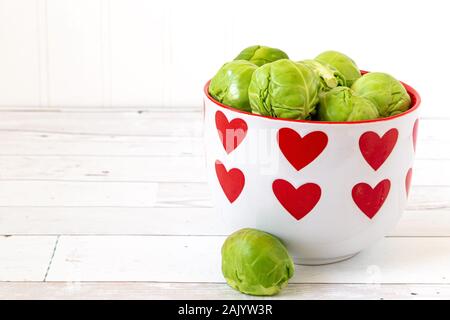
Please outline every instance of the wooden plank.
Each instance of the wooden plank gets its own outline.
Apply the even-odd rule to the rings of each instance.
[[[0,160],[0,177],[4,180],[41,180],[74,181],[109,181],[138,182],[206,182],[205,157],[188,156],[182,157],[108,157],[95,156],[91,157],[73,156],[68,157],[62,156],[2,156]],[[450,170],[446,170],[450,165],[450,160],[423,160],[417,159],[414,166],[413,184],[424,186],[448,186],[450,182]]]
[[[202,126],[203,120],[201,111],[194,111],[190,108],[170,110],[165,110],[158,108],[153,111],[147,108],[145,113],[138,110],[118,112],[113,109],[97,110],[99,109],[66,110],[58,112],[46,111],[37,112],[27,111],[1,111],[2,121],[0,125],[0,132],[8,131],[19,132],[54,133],[79,135],[132,136],[193,136],[200,137],[202,133]],[[447,133],[450,121],[448,118],[435,118],[433,119],[422,119],[420,123],[418,149],[423,148],[431,141],[448,145],[450,138]]]
[[[114,182],[110,183],[94,182],[90,183],[82,182],[69,182],[29,181],[0,181],[1,190],[5,192],[0,193],[0,206],[69,206],[81,207],[85,206],[134,207],[152,207],[156,205],[159,194],[157,183],[124,183]],[[27,196],[24,197],[23,190],[27,190]]]
[[[163,64],[165,52],[161,48],[165,39],[164,28],[165,17],[163,7],[165,3],[156,4],[145,0],[134,0],[132,6],[126,1],[109,0],[110,18],[110,33],[111,49],[110,53],[111,65],[111,95],[112,106],[134,105],[139,106],[164,105],[163,92],[165,85],[164,81],[167,65]]]
[[[204,159],[200,157],[150,157],[146,158],[138,157],[77,157],[27,156],[23,157],[13,156],[0,157],[0,177],[4,180],[45,180],[49,179],[63,181],[73,180],[80,181],[117,181],[140,182],[156,182],[160,181],[171,182],[193,182],[206,181]],[[438,175],[438,179],[443,177]]]
[[[0,236],[0,281],[43,281],[53,253],[57,237],[49,236],[36,236],[18,237]]]
[[[58,206],[95,207],[104,206],[109,207],[113,206],[124,207],[165,207],[172,208],[213,207],[211,196],[210,186],[204,182],[195,183],[171,182],[124,182],[94,181],[57,181],[51,180],[35,181],[31,180],[0,181],[0,206],[24,206],[29,207],[38,206]],[[450,186],[421,186],[413,185],[407,207],[408,210],[437,210],[450,208]],[[25,199],[22,193],[26,188],[30,191]]]
[[[298,268],[297,276],[305,282],[312,283],[446,283],[450,283],[450,267],[446,264],[450,264],[450,238],[408,238],[386,238],[349,260],[340,263],[320,266],[302,266]]]
[[[78,300],[90,299],[127,300],[154,299],[207,300],[214,299],[233,300],[237,299],[254,300],[291,299],[300,300],[321,299],[325,300],[356,299],[388,300],[395,299],[450,299],[450,285],[430,284],[331,284],[289,284],[279,295],[272,297],[255,297],[242,294],[221,283],[165,283],[143,282],[47,282],[43,283],[29,282],[10,282],[8,283],[0,283],[0,299],[29,300],[44,300],[48,299],[55,300],[61,299]]]
[[[207,183],[138,183],[39,181],[2,181],[0,197],[0,234],[173,234],[177,235],[228,234],[230,231],[217,215],[213,206],[209,189]],[[449,197],[450,187],[427,187],[413,186],[407,210],[399,227],[392,235],[409,236],[450,236],[450,201]],[[27,190],[27,196],[23,197],[23,190]]]
[[[213,208],[150,208],[126,207],[0,207],[0,235],[122,235],[228,235],[235,230],[228,225],[226,220],[215,212]],[[388,234],[392,237],[450,237],[450,209],[442,210],[414,211],[406,211],[396,228]]]
[[[213,207],[209,185],[204,182],[194,183],[172,182],[124,182],[72,181],[39,181],[27,180],[17,181],[1,181],[2,193],[0,193],[0,206],[76,206],[80,207],[93,206],[148,207],[178,207],[182,208],[201,207]],[[411,210],[442,209],[450,209],[450,187],[444,186],[412,186],[411,195],[409,199],[407,209]],[[24,199],[21,192],[25,188],[29,188],[32,192]],[[80,198],[79,193],[88,193]]]
[[[146,235],[150,234],[161,235],[222,235],[229,234],[231,230],[225,226],[220,219],[211,208],[128,208],[124,207],[120,208],[109,207],[61,208],[57,207],[39,208],[20,208],[0,207],[0,234],[18,234],[22,235],[37,234],[41,235],[50,234],[98,235],[105,234],[138,235]]]
[[[436,237],[441,236],[450,237],[450,209],[439,209],[431,210],[427,210],[406,211],[399,222],[397,226],[393,231],[389,233],[390,236],[411,237],[425,237],[434,236]]]
[[[48,281],[147,281],[170,282],[222,282],[220,249],[225,237],[215,236],[85,236],[61,236],[48,276]],[[296,274],[290,283],[405,283],[450,284],[450,238],[386,238],[351,259],[335,264],[320,266],[296,266]]]
[[[223,237],[160,237],[134,236],[103,236],[87,237],[65,236],[60,238],[58,248],[55,254],[47,279],[49,281],[138,281],[203,282],[221,282],[220,272],[220,261],[216,253],[220,251],[220,246],[223,241]]]
[[[410,192],[410,196],[408,200],[407,209],[414,210],[425,210],[446,209],[450,208],[450,187],[445,186],[441,187],[437,186],[423,186],[413,185]]]
[[[0,112],[48,112],[55,113],[53,112],[72,113],[91,113],[95,114],[100,112],[103,113],[149,113],[160,112],[176,114],[181,113],[192,113],[201,114],[202,110],[202,103],[195,106],[176,106],[168,108],[161,105],[155,106],[137,107],[139,106],[128,105],[120,107],[96,106],[60,106],[57,108],[39,108],[27,106],[20,106],[16,108],[4,108],[0,109]],[[442,120],[445,119],[450,120],[450,117],[427,117],[424,119],[438,119]],[[105,20],[105,17],[101,18]],[[107,30],[102,30],[103,32]]]
[[[101,206],[136,207],[212,207],[211,196],[209,186],[205,183],[176,183],[128,182],[64,181],[0,181],[0,206],[70,206],[81,207],[92,206],[97,207]],[[30,191],[25,199],[22,192],[26,187]]]

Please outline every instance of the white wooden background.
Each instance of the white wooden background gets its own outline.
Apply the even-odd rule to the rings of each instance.
[[[225,286],[220,269],[220,248],[225,236],[231,232],[214,212],[205,176],[201,134],[201,112],[184,108],[167,111],[119,111],[115,110],[7,111],[0,112],[0,284],[0,298],[247,298]],[[384,240],[350,260],[333,265],[312,267],[298,266],[292,282],[278,298],[374,298],[450,298],[450,138],[448,134],[450,119],[425,118],[421,123],[415,168],[409,205],[398,227]]]
[[[450,29],[448,1],[392,0],[367,1],[349,0],[298,1],[280,0],[276,2],[265,0],[242,1],[238,0],[219,1],[197,0],[0,0],[0,108],[12,108],[109,107],[136,107],[141,108],[198,107],[201,102],[201,90],[203,85],[225,61],[232,59],[243,48],[252,44],[264,44],[284,49],[294,59],[312,58],[323,50],[332,49],[340,50],[352,56],[363,69],[388,72],[416,87],[430,106],[422,111],[425,116],[450,116],[450,108],[443,102],[447,100],[450,47],[447,34]]]
[[[201,92],[203,84],[223,62],[232,58],[241,48],[254,43],[263,43],[285,49],[294,58],[303,59],[330,47],[348,53],[365,69],[388,71],[417,88],[422,95],[423,101],[417,156],[409,205],[398,227],[384,240],[352,259],[338,264],[315,267],[297,267],[295,276],[279,298],[450,298],[450,110],[447,101],[450,50],[447,35],[450,26],[446,1],[321,1],[295,2],[280,0],[275,7],[268,1],[230,1],[226,3],[213,1],[73,0],[0,0],[0,298],[246,298],[226,286],[220,272],[220,245],[230,230],[215,216],[205,179],[201,132]]]

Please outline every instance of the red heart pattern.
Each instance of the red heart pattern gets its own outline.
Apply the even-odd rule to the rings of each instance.
[[[306,216],[316,205],[320,199],[321,195],[321,188],[317,184],[311,183],[307,183],[297,188],[287,181],[282,179],[278,179],[273,182],[272,186],[273,192],[280,203],[296,220],[299,220]]]
[[[376,171],[384,163],[391,153],[394,148],[397,141],[398,135],[398,130],[394,128],[389,130],[380,138],[378,134],[372,131],[366,132],[362,134],[359,140],[359,144],[360,150],[364,158],[371,167]]]
[[[227,171],[224,165],[218,160],[216,160],[215,165],[216,174],[219,182],[228,200],[232,203],[238,198],[242,191],[244,187],[245,183],[245,177],[242,171],[236,168],[233,168]]]
[[[218,131],[219,137],[226,152],[229,154],[236,149],[246,136],[248,128],[246,122],[240,118],[236,118],[229,122],[227,118],[223,112],[217,110],[215,117],[216,127]]]
[[[376,215],[383,205],[389,193],[391,184],[389,179],[385,179],[380,182],[373,189],[368,183],[359,183],[354,186],[352,190],[352,197],[355,203],[358,207],[368,218],[372,219]]]
[[[280,149],[285,157],[297,171],[305,167],[317,158],[325,148],[328,142],[328,137],[324,132],[318,131],[310,132],[302,138],[295,130],[288,128],[281,128],[278,132],[277,138]]]
[[[412,174],[412,168],[410,168],[407,172],[407,174],[405,180],[405,187],[407,196],[409,196],[410,186],[411,186]]]
[[[412,137],[413,135],[413,145],[414,151],[416,151],[416,147],[417,137],[418,131],[419,119],[416,119],[415,124],[414,122]]]
[[[278,132],[277,139],[280,150],[291,165],[298,171],[307,166],[321,154],[328,144],[328,137],[323,131],[313,131],[302,137],[297,131],[289,128],[281,128]],[[320,200],[322,192],[320,186],[314,183],[306,183],[296,188],[288,181],[281,179],[275,179],[272,184],[273,193],[285,210],[296,220],[300,220],[312,211]],[[362,155],[366,161],[375,171],[379,169],[391,154],[398,140],[398,132],[397,128],[391,128],[381,138],[377,133],[370,131],[363,133],[359,140],[359,147]],[[382,207],[389,194],[391,183],[389,179],[383,179],[373,189],[369,184],[362,182],[355,185],[352,189],[352,198],[358,208],[371,220]],[[215,115],[216,125],[220,139],[225,150],[229,154],[239,146],[246,136],[248,128],[247,124],[243,119],[237,118],[229,121],[223,112],[217,111]],[[218,160],[215,163],[215,170],[220,185],[229,202],[233,203],[241,194],[245,185],[245,175],[238,167],[227,170],[222,162]],[[413,168],[409,168],[405,178],[405,189],[408,196],[410,188]],[[418,118],[414,124],[412,136],[414,151],[416,147],[418,124]]]

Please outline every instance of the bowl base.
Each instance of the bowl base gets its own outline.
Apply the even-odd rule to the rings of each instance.
[[[351,258],[357,254],[358,253],[356,253],[348,255],[339,257],[324,259],[307,259],[295,257],[293,257],[294,264],[310,266],[317,265],[323,265],[330,264],[343,261]]]

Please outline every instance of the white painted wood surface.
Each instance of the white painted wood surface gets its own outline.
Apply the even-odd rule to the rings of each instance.
[[[59,111],[0,111],[0,298],[69,298],[131,298],[142,299],[193,298],[252,299],[227,287],[220,273],[220,248],[225,236],[232,231],[215,214],[204,175],[200,112],[189,109],[165,111],[160,110],[141,112],[112,109],[79,111],[75,109],[63,109]],[[421,121],[413,185],[407,209],[398,226],[382,241],[352,259],[336,264],[314,267],[298,267],[290,285],[276,298],[295,299],[345,298],[349,299],[450,298],[450,141],[448,131],[450,120],[427,118]]]
[[[51,260],[56,243],[57,237],[49,236],[36,236],[16,237],[2,236],[0,239],[0,281],[43,281],[47,274],[49,263]]]
[[[252,299],[252,297],[243,295],[220,283],[169,283],[147,282],[38,282],[11,282],[9,283],[0,283],[0,296],[8,296],[15,299],[188,299],[195,299],[199,300],[210,299],[222,299],[226,300],[243,299]],[[450,285],[420,284],[289,284],[278,296],[268,298],[261,297],[257,299],[286,299],[290,300],[299,299],[370,299],[375,300],[386,299],[450,299]]]

